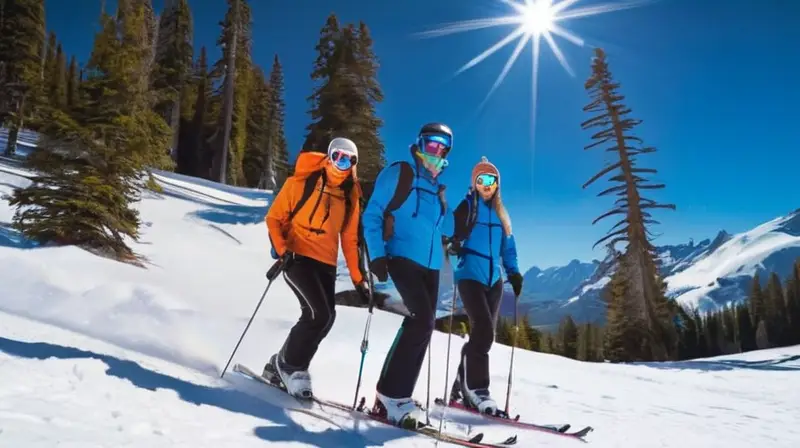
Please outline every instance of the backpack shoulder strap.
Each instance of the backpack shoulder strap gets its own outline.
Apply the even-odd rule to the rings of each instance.
[[[473,192],[468,198],[467,202],[468,206],[467,223],[466,230],[465,234],[463,238],[464,240],[468,239],[477,221],[478,205],[477,197],[477,193]]]
[[[414,175],[413,169],[407,161],[393,162],[390,166],[399,165],[400,172],[393,196],[387,205],[385,212],[390,213],[400,208],[411,193]]]
[[[287,220],[291,221],[305,204],[308,200],[316,187],[317,183],[320,178],[322,174],[321,170],[309,174],[305,181],[302,193],[295,206],[291,211]]]

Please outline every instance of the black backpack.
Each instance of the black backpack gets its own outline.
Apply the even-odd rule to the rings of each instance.
[[[321,201],[325,186],[326,180],[325,170],[322,169],[309,174],[305,181],[303,191],[294,208],[290,211],[288,220],[292,221],[296,215],[306,203],[314,191],[319,180],[322,179],[322,191],[318,199],[317,204]],[[348,223],[352,209],[351,193],[355,183],[352,177],[348,177],[341,185],[345,198],[345,215],[343,223]],[[309,219],[314,215],[312,214]]]
[[[403,205],[410,195],[411,191],[416,189],[430,192],[438,196],[438,192],[434,192],[413,186],[414,180],[414,172],[409,162],[403,161],[398,161],[389,165],[389,167],[399,165],[400,171],[397,184],[393,195],[386,207],[384,211],[384,218],[383,237],[384,241],[388,241],[394,233],[394,218],[392,213]],[[440,198],[441,213],[443,216],[446,212],[446,207]]]

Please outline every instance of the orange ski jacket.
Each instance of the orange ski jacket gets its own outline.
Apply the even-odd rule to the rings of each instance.
[[[360,213],[360,189],[357,180],[350,193],[350,208],[348,220],[344,223],[346,210],[345,193],[341,187],[331,185],[329,181],[323,186],[324,176],[320,177],[310,197],[290,221],[290,214],[302,196],[305,184],[310,174],[326,168],[327,154],[315,152],[301,152],[297,159],[294,175],[288,178],[276,196],[265,218],[271,242],[278,255],[282,256],[287,250],[333,266],[337,265],[340,235],[341,239],[342,249],[353,284],[361,284],[364,279],[359,265],[358,232]]]

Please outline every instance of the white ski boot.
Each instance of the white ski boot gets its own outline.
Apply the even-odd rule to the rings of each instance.
[[[411,398],[402,398],[398,399],[387,397],[377,392],[372,412],[374,414],[385,419],[392,424],[403,428],[414,429],[424,425],[424,417],[421,407]]]
[[[311,399],[313,396],[310,374],[306,371],[302,370],[289,371],[282,366],[277,354],[274,354],[264,368],[262,376],[273,383],[281,384],[286,391],[292,396],[303,399]]]
[[[464,394],[464,401],[471,407],[475,408],[482,414],[496,415],[498,412],[498,406],[495,400],[491,398],[488,390],[486,389],[470,390],[465,387],[463,388]]]

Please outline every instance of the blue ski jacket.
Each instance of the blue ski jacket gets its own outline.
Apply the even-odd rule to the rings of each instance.
[[[501,279],[501,264],[507,275],[519,272],[515,240],[513,235],[505,235],[500,219],[495,210],[486,202],[480,199],[476,200],[469,194],[455,210],[455,229],[456,237],[462,237],[461,250],[453,277],[458,281],[467,279],[477,281],[490,287]],[[472,206],[476,208],[474,226],[468,235],[468,222]]]
[[[362,222],[364,239],[371,261],[383,257],[401,257],[406,258],[428,269],[437,270],[441,269],[444,257],[442,242],[442,236],[451,237],[454,226],[452,210],[447,207],[442,214],[442,205],[438,196],[439,182],[414,159],[410,163],[414,174],[410,193],[404,203],[397,209],[391,212],[394,217],[394,233],[388,241],[383,241],[384,212],[395,193],[400,175],[400,166],[396,164],[389,165],[381,171],[376,179],[373,192],[362,215]]]

